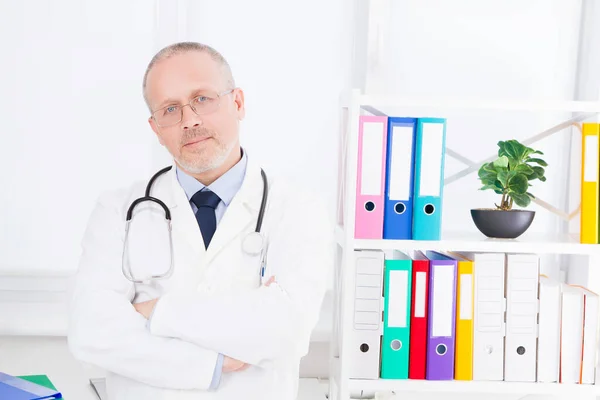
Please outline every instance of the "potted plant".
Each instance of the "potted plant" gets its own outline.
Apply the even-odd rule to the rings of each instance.
[[[483,163],[478,172],[479,179],[483,185],[479,190],[492,190],[501,196],[500,203],[494,208],[471,209],[471,216],[478,229],[486,236],[494,238],[516,238],[525,232],[531,224],[536,211],[516,209],[512,206],[527,207],[535,196],[529,192],[530,182],[537,179],[542,182],[546,181],[544,174],[547,163],[535,155],[544,155],[541,151],[530,148],[515,140],[498,141],[498,158],[491,162]]]

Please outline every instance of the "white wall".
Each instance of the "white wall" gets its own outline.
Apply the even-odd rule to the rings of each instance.
[[[3,51],[0,74],[3,133],[0,137],[0,181],[3,187],[0,203],[2,226],[0,230],[0,271],[27,271],[38,270],[67,272],[74,271],[79,253],[79,242],[95,199],[101,191],[148,175],[151,160],[149,148],[152,137],[147,131],[146,114],[140,93],[141,75],[153,49],[153,8],[150,2],[140,1],[122,2],[114,0],[102,2],[71,0],[59,2],[37,1],[0,3],[0,44]]]

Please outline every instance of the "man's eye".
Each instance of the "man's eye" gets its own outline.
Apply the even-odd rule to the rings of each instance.
[[[210,98],[205,96],[199,96],[197,99],[198,102],[204,102],[210,100]]]
[[[169,107],[165,108],[165,114],[167,114],[175,112],[177,109],[177,107],[173,106],[171,107]]]

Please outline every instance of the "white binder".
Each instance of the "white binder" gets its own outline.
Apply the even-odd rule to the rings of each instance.
[[[473,343],[473,380],[484,381],[502,381],[504,377],[504,350],[505,322],[504,316],[506,311],[505,290],[505,253],[461,253],[473,260],[474,290]]]
[[[508,254],[506,261],[506,300],[507,304],[506,321],[504,380],[509,381],[536,382],[538,297],[539,267],[539,256],[532,254]]]
[[[537,377],[537,382],[550,382],[557,383],[559,380],[560,362],[560,340],[561,318],[561,283],[544,275],[540,275],[539,280],[539,319],[538,342]]]
[[[562,284],[561,337],[560,378],[560,383],[579,383],[580,379],[583,350],[584,299],[583,292],[578,288],[566,284]]]
[[[585,288],[580,288],[584,295],[584,315],[583,338],[583,353],[581,367],[581,384],[595,384],[596,364],[597,351],[598,329],[599,298],[597,294]]]
[[[382,316],[383,292],[384,252],[375,250],[354,250],[356,270],[355,279],[354,308],[352,324],[353,328],[351,334],[351,359],[349,363],[349,377],[359,379],[378,379],[380,375],[381,336],[383,329]]]

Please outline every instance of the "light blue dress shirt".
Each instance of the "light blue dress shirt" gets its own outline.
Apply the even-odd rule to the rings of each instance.
[[[207,187],[208,189],[218,195],[221,200],[215,210],[217,223],[217,227],[231,201],[240,188],[244,179],[247,165],[247,156],[242,149],[242,159],[224,174]],[[206,188],[202,183],[186,173],[177,166],[176,171],[177,178],[179,183],[185,192],[194,213],[194,215],[198,208],[190,200],[195,193]],[[219,385],[221,377],[224,358],[223,354],[219,354],[209,390],[215,390]],[[199,246],[204,244],[199,243]]]

